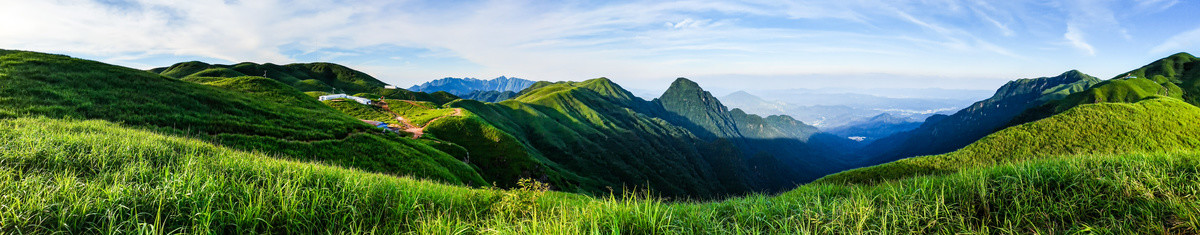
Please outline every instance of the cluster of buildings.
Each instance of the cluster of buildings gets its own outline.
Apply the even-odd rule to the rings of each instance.
[[[324,101],[342,98],[346,99],[350,99],[362,104],[369,105],[373,104],[373,101],[369,99],[360,97],[352,96],[345,94],[333,94],[331,95],[327,95],[321,96],[318,98],[320,101]]]

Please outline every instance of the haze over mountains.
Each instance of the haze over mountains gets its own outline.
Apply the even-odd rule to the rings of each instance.
[[[824,129],[838,128],[856,122],[865,121],[878,115],[886,113],[892,116],[918,121],[935,114],[948,114],[986,96],[979,91],[969,90],[952,90],[934,89],[926,90],[890,89],[875,89],[850,92],[843,89],[793,89],[785,90],[737,91],[720,98],[731,106],[743,109],[753,113],[777,115],[788,115]],[[909,96],[904,98],[895,98],[869,94],[872,90],[895,96]]]

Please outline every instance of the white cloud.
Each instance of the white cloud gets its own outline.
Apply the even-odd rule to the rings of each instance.
[[[960,59],[992,55],[1004,55],[1009,65],[1019,64],[1031,57],[1027,48],[1050,44],[1058,48],[1076,48],[1094,56],[1103,44],[1088,41],[1124,31],[1106,2],[1074,1],[1062,4],[1069,18],[1045,9],[1041,2],[1007,1],[1002,2],[937,0],[895,2],[864,0],[830,1],[757,1],[641,1],[603,4],[517,1],[447,2],[303,0],[298,2],[279,0],[234,1],[218,0],[169,1],[165,0],[131,0],[132,4],[117,7],[86,0],[32,1],[0,0],[0,47],[88,55],[119,64],[162,55],[199,56],[234,61],[285,63],[297,60],[289,55],[319,53],[336,62],[341,52],[385,46],[421,49],[422,54],[384,55],[412,62],[427,56],[450,57],[478,65],[464,69],[460,66],[423,66],[419,63],[390,67],[373,63],[365,70],[378,71],[377,77],[399,84],[450,75],[485,77],[507,74],[546,80],[575,80],[601,76],[613,78],[669,78],[699,74],[783,74],[858,71],[889,73],[946,73],[944,67],[962,67],[954,73],[1000,74],[1013,69],[977,65]],[[1138,4],[1151,6],[1173,5],[1172,0],[1146,0]]]
[[[1069,23],[1067,27],[1067,31],[1064,35],[1064,38],[1073,46],[1080,50],[1084,51],[1088,55],[1094,56],[1096,53],[1095,48],[1087,42],[1084,38],[1085,37],[1084,33],[1079,30],[1079,28]]]
[[[1140,11],[1159,12],[1170,8],[1174,6],[1179,3],[1179,0],[1135,0],[1137,3],[1136,9]]]
[[[1177,51],[1195,50],[1200,48],[1200,27],[1171,37],[1162,43],[1150,50],[1153,54],[1158,54]]]

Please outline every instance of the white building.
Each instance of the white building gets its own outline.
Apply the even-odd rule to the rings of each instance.
[[[359,103],[369,105],[373,103],[370,99],[352,96],[351,96],[344,94],[331,94],[333,95],[328,95],[320,96],[319,99],[321,101],[331,100],[341,98],[351,99],[354,100]]]
[[[398,87],[391,85],[387,85],[383,88],[388,89],[398,89]]]

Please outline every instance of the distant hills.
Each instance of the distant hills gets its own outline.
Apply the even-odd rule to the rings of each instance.
[[[918,128],[923,122],[906,118],[897,117],[888,113],[883,113],[865,120],[854,121],[846,125],[834,128],[827,131],[832,134],[848,138],[857,138],[856,142],[869,143],[882,138],[890,136],[896,133],[908,131]]]
[[[959,95],[957,99],[924,97],[916,98],[894,98],[856,93],[840,90],[821,90],[794,89],[790,90],[768,90],[751,92],[741,91],[735,92],[719,98],[731,107],[739,108],[751,113],[767,115],[787,115],[823,129],[831,129],[841,127],[859,121],[863,121],[884,113],[903,118],[923,119],[929,116],[940,113],[950,113],[971,103],[970,99],[972,92],[962,91],[937,91],[946,95]],[[898,91],[882,91],[888,94],[899,95]]]
[[[413,86],[407,89],[412,91],[432,93],[432,92],[443,91],[459,96],[466,96],[474,92],[479,91],[518,92],[527,88],[536,82],[524,79],[501,76],[493,79],[486,80],[471,78],[457,78],[449,77],[431,81],[418,85]]]

